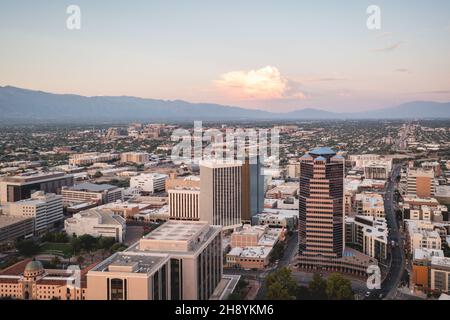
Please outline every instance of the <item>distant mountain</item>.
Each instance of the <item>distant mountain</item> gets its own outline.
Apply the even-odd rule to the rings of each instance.
[[[212,121],[251,120],[276,120],[287,119],[291,120],[314,119],[400,119],[423,118],[450,118],[450,103],[422,102],[412,102],[385,109],[354,113],[336,113],[310,108],[284,113],[275,113],[259,110],[205,103],[191,103],[180,100],[171,101],[139,98],[126,96],[104,96],[90,97],[68,94],[55,94],[7,86],[0,88],[0,122],[12,123],[25,122],[29,123],[50,122],[76,122],[80,123],[132,121],[154,121],[158,120],[175,121],[191,121],[195,120]]]

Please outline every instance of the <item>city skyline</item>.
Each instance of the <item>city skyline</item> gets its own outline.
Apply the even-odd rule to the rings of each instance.
[[[135,2],[132,7],[115,1],[106,5],[84,1],[76,1],[81,11],[81,30],[68,30],[66,26],[68,2],[41,1],[32,11],[28,9],[34,3],[23,1],[19,3],[7,2],[0,4],[0,38],[7,49],[0,52],[0,84],[59,93],[70,93],[91,96],[136,96],[146,98],[216,103],[277,112],[282,112],[311,107],[336,112],[349,112],[382,108],[416,100],[450,102],[449,60],[450,46],[447,40],[450,33],[450,4],[445,1],[433,1],[433,7],[421,2],[351,1],[344,5],[329,1],[323,1],[317,4],[288,1],[280,6],[271,1],[226,4],[201,2],[189,3]],[[374,4],[381,8],[381,30],[369,30],[366,24],[368,17],[367,8]]]

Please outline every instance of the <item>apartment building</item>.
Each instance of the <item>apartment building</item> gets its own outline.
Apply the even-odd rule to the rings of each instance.
[[[149,162],[149,155],[148,153],[140,152],[127,152],[121,154],[120,162],[123,163],[132,163],[140,165]]]
[[[119,154],[112,153],[108,153],[90,152],[92,153],[72,154],[69,160],[69,165],[82,166],[86,166],[91,165],[95,163],[108,162],[117,160],[121,159]]]

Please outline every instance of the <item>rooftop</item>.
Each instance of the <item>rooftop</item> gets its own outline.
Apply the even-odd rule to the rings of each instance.
[[[335,151],[328,147],[319,147],[314,149],[310,151],[309,150],[309,154],[311,154],[321,156],[331,155],[335,155],[336,153]]]
[[[97,184],[86,182],[87,183],[83,183],[75,185],[68,189],[80,191],[95,192],[100,192],[112,190],[117,188],[117,187],[112,185],[106,184]]]
[[[141,254],[119,252],[113,255],[96,266],[91,271],[98,272],[112,272],[135,273],[149,274],[153,272],[158,269],[159,265],[168,259],[168,255],[160,254],[141,253]]]

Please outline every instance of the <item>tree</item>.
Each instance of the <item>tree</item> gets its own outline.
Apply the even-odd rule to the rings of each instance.
[[[61,259],[57,256],[56,255],[54,256],[53,257],[51,261],[51,264],[55,267],[56,267],[61,263]]]
[[[288,289],[286,288],[280,283],[275,282],[268,286],[268,287],[266,295],[266,299],[271,300],[292,300],[293,296],[290,294]]]
[[[96,171],[94,175],[92,176],[95,178],[99,178],[103,176],[103,175],[100,171]]]
[[[37,244],[32,240],[22,240],[24,241],[19,241],[16,245],[16,247],[20,254],[24,256],[29,257],[36,255],[39,252],[40,248],[38,244]]]
[[[327,298],[326,287],[327,289],[327,281],[323,279],[323,278],[319,273],[315,273],[312,279],[309,284],[309,289],[310,295],[312,299],[321,300],[326,300]]]
[[[281,300],[294,299],[296,295],[298,287],[296,281],[293,279],[291,270],[285,267],[274,272],[268,275],[266,279],[266,283],[267,289],[266,298],[268,299]]]
[[[306,286],[299,286],[297,290],[296,297],[297,300],[310,300],[311,298],[311,294],[309,288]]]
[[[85,261],[84,257],[80,255],[80,256],[77,257],[77,263],[81,266],[84,262]]]
[[[327,281],[326,288],[326,293],[329,299],[336,300],[354,300],[354,293],[352,289],[350,280],[346,279],[339,274],[335,273],[330,275]]]

